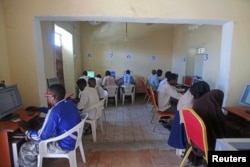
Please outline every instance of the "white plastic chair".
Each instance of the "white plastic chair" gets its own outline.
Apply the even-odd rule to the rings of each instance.
[[[111,97],[114,97],[115,99],[115,104],[117,108],[117,102],[118,90],[118,86],[116,85],[110,85],[105,87],[108,93],[108,98],[106,100],[106,107],[108,103],[108,99]]]
[[[94,142],[96,142],[96,132],[97,124],[98,120],[100,123],[102,134],[103,132],[103,127],[102,116],[102,112],[104,109],[104,100],[106,99],[103,99],[94,105],[88,108],[87,110],[91,110],[91,112],[95,112],[95,119],[88,119],[85,121],[91,125],[91,127],[93,139]]]
[[[79,146],[80,149],[82,160],[85,164],[86,160],[85,155],[82,143],[82,136],[84,124],[88,116],[88,114],[86,114],[84,119],[82,119],[82,121],[74,127],[68,131],[61,135],[56,137],[50,138],[46,140],[40,142],[39,145],[38,163],[37,164],[38,167],[42,167],[43,158],[45,157],[50,158],[67,158],[69,161],[70,167],[75,167],[77,166],[76,155],[76,150]],[[55,142],[60,140],[64,138],[69,136],[73,136],[73,133],[77,132],[76,140],[75,149],[71,151],[69,151],[65,153],[50,153],[47,146],[49,142]]]
[[[122,103],[124,106],[125,96],[131,96],[131,97],[132,104],[134,104],[135,96],[135,85],[131,84],[124,84],[126,85],[121,85],[121,89]]]

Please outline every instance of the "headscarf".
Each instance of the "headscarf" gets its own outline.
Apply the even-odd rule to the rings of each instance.
[[[214,150],[215,146],[216,138],[223,138],[225,135],[225,126],[224,128],[225,122],[225,117],[222,111],[222,104],[224,96],[224,94],[221,90],[217,89],[215,89],[205,94],[205,95],[198,99],[194,100],[193,104],[193,108],[194,110],[201,118],[203,120],[206,127],[208,142],[208,146],[209,150]]]
[[[193,95],[194,99],[198,99],[199,98],[204,94],[205,94],[205,93],[210,91],[210,86],[204,81],[200,81],[198,82],[197,82],[191,86],[189,90],[192,95]]]

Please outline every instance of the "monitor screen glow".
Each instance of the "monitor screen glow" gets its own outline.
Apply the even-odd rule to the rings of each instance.
[[[10,115],[14,112],[21,108],[22,108],[22,101],[17,85],[11,85],[0,89],[0,119],[1,119],[6,116]]]
[[[240,99],[240,104],[246,106],[250,107],[250,83],[246,84],[246,85],[242,93],[242,95]]]
[[[88,78],[94,78],[95,76],[95,72],[91,70],[88,70],[87,73]]]

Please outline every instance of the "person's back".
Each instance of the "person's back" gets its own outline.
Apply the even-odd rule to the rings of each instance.
[[[132,75],[131,74],[130,70],[126,70],[126,72],[123,76],[123,84],[135,84],[135,81]]]
[[[106,76],[103,78],[102,85],[104,87],[111,85],[116,85],[115,80],[115,78],[111,76],[110,75],[110,71],[106,71],[105,74]]]
[[[152,75],[152,77],[150,79],[150,83],[154,91],[158,91],[157,90],[159,86],[159,81],[160,83],[159,78],[162,74],[162,70],[160,69],[159,68],[156,72],[156,74]]]
[[[170,99],[171,97],[177,99],[179,99],[181,96],[181,94],[177,92],[177,91],[174,86],[175,85],[177,81],[178,75],[172,73],[169,77],[168,79],[168,83],[163,85],[162,86],[158,88],[158,106],[160,111],[169,111],[174,112],[178,109],[175,108],[177,107],[170,104]]]

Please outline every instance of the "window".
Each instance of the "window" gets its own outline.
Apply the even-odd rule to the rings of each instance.
[[[204,54],[205,52],[205,48],[203,47],[199,47],[201,48],[197,48],[197,54]]]
[[[54,44],[57,46],[62,46],[61,39],[61,34],[55,32],[54,36],[55,34],[54,39]]]

